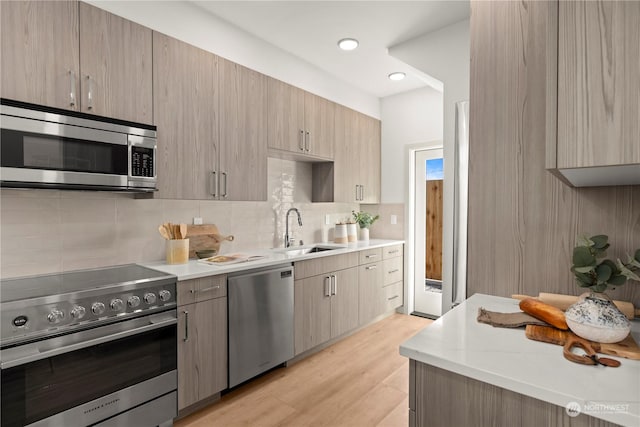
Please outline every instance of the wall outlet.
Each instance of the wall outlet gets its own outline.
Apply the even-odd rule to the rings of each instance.
[[[397,215],[390,215],[390,221],[391,225],[396,225],[397,223]]]
[[[200,217],[193,217],[193,225],[202,225],[203,223],[203,219]]]
[[[331,215],[327,214],[325,216],[325,225],[331,225],[331,221],[330,216]]]

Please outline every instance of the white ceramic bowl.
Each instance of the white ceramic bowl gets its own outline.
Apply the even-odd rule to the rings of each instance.
[[[626,317],[610,300],[597,297],[586,296],[568,308],[565,313],[567,324],[572,331],[577,335],[585,339],[601,343],[613,343],[618,342],[626,338],[630,331],[631,325],[629,321]]]

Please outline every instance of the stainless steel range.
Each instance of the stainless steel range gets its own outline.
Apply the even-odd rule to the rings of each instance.
[[[0,281],[0,318],[1,426],[167,426],[177,415],[177,362],[176,345],[177,325],[176,302],[176,277],[137,265],[126,265],[114,267]]]

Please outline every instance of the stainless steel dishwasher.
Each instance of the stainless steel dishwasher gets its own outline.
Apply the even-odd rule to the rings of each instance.
[[[283,363],[294,357],[294,289],[293,266],[288,264],[275,267],[246,271],[228,276],[229,383],[229,388],[233,387],[265,371]]]

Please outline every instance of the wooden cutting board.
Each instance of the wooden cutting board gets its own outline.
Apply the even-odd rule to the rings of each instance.
[[[636,360],[640,360],[640,348],[631,334],[626,339],[620,342],[608,344],[602,343],[590,342],[595,351],[598,353],[616,356]],[[564,331],[548,326],[526,325],[526,336],[530,339],[560,345],[564,345],[568,338],[575,335],[570,331]]]
[[[204,224],[202,225],[187,225],[187,237],[189,240],[189,258],[197,258],[195,251],[206,250],[215,250],[217,255],[220,251],[220,246],[223,241],[234,241],[234,235],[225,236],[221,235],[216,225],[214,224]]]

